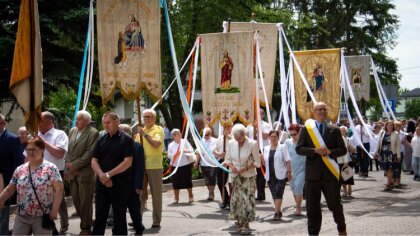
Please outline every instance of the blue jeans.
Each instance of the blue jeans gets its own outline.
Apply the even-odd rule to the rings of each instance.
[[[6,206],[2,209],[0,209],[0,235],[8,235],[9,231],[9,220],[10,210],[10,206]]]
[[[412,156],[412,169],[414,173],[415,176],[420,177],[420,157]]]

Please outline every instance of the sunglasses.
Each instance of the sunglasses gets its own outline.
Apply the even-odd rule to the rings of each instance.
[[[293,136],[297,136],[299,134],[295,133],[289,133],[289,135],[293,137]]]

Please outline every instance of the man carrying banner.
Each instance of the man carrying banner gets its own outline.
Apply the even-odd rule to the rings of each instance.
[[[338,127],[330,125],[326,121],[328,112],[326,104],[322,102],[314,103],[313,112],[315,120],[310,119],[305,122],[305,126],[302,130],[296,147],[296,151],[299,155],[303,155],[307,156],[306,162],[305,185],[305,190],[307,205],[308,229],[309,235],[318,235],[320,231],[322,216],[320,203],[321,199],[321,190],[324,195],[329,210],[333,212],[334,221],[336,222],[339,235],[346,235],[346,227],[340,195],[339,172],[338,165],[336,161],[337,157],[345,155],[347,150],[342,138]]]

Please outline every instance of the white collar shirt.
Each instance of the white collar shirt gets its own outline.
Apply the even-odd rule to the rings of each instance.
[[[65,161],[65,157],[67,153],[68,149],[68,138],[65,132],[64,131],[53,128],[52,128],[43,134],[40,132],[38,132],[38,136],[42,137],[43,139],[51,145],[61,149],[65,149],[65,155],[61,158],[53,156],[46,148],[44,151],[44,160],[45,160],[54,164],[55,164],[60,171],[64,170]]]

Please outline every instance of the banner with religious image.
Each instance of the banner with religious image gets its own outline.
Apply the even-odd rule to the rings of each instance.
[[[229,121],[234,121],[238,119],[246,125],[254,120],[254,108],[255,82],[253,74],[253,55],[254,33],[250,31],[246,32],[218,33],[200,35],[201,39],[201,87],[202,93],[203,115],[206,124],[211,126],[220,119],[222,125]]]
[[[277,57],[278,30],[276,23],[267,23],[245,22],[230,22],[230,32],[245,31],[258,31],[259,35],[260,51],[261,65],[264,78],[264,82],[268,102],[271,107],[272,100],[273,88],[275,73],[275,69]],[[259,92],[260,104],[265,107],[265,102],[263,89],[260,83],[259,88]]]
[[[328,107],[328,118],[332,121],[336,120],[340,110],[340,63],[341,49],[326,49],[323,50],[296,51],[294,53],[301,69],[306,78],[311,90],[313,93],[317,101],[326,103]],[[313,106],[313,102],[297,70],[296,66],[294,66],[294,74],[296,105],[297,112],[300,118],[304,121],[312,117]]]
[[[96,1],[97,7],[98,54],[100,82],[103,104],[107,103],[113,97],[116,87],[120,90],[125,99],[132,100],[139,96],[141,90],[144,89],[151,98],[155,100],[160,98],[162,94],[161,67],[160,30],[160,14],[159,1],[155,0],[135,0],[127,1],[105,0]]]
[[[364,55],[360,55],[358,56],[345,56],[347,70],[352,87],[356,100],[359,101],[363,98],[366,102],[370,100],[370,56]],[[346,99],[348,99],[348,95],[347,97]]]

